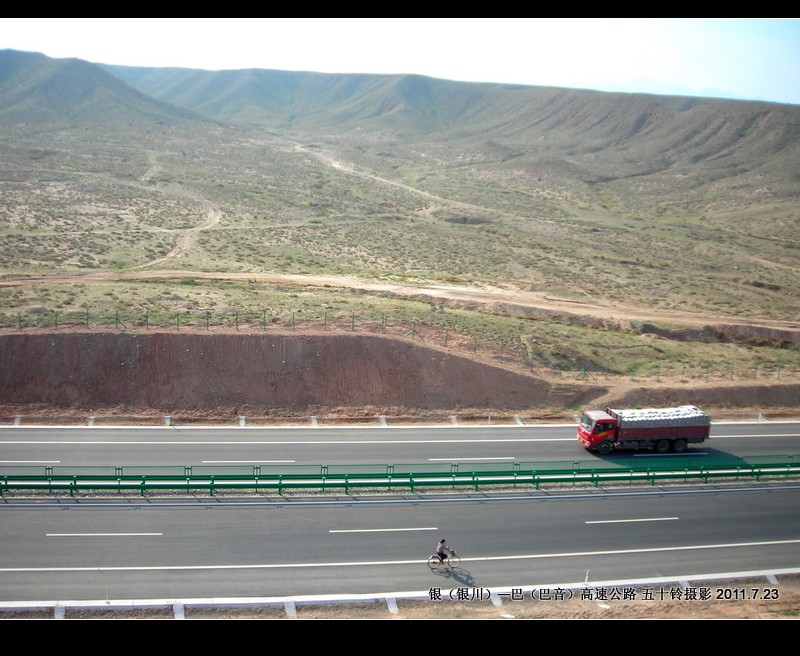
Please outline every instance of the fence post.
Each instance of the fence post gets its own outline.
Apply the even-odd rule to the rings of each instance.
[[[210,312],[208,311],[206,311],[206,322],[205,320],[206,326],[206,330],[209,331],[210,316]]]
[[[354,332],[355,332],[355,314],[356,313],[352,312],[351,319],[351,331]]]
[[[382,314],[381,329],[381,333],[385,333],[385,313]]]
[[[239,313],[238,308],[235,312],[235,320],[236,330],[239,331]]]
[[[323,316],[323,330],[327,330],[327,312],[325,312]]]
[[[55,330],[59,329],[58,328],[58,315],[57,311],[54,311],[54,316]]]
[[[89,311],[87,307],[85,314],[85,320],[87,331],[90,327],[89,314]]]
[[[149,330],[149,308],[146,308],[145,317],[145,326],[146,330]]]
[[[180,330],[180,312],[176,312],[176,329],[179,330]]]

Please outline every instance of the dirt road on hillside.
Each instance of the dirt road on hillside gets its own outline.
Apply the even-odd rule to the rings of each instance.
[[[301,274],[205,272],[186,270],[148,270],[120,273],[102,272],[68,275],[38,276],[21,276],[0,280],[0,286],[18,286],[43,283],[86,283],[94,281],[122,281],[148,279],[180,279],[189,278],[237,281],[252,281],[282,285],[294,285],[314,287],[330,287],[396,295],[405,298],[423,298],[432,302],[456,301],[469,305],[479,305],[489,313],[505,314],[510,308],[498,308],[493,312],[491,306],[499,304],[592,317],[605,320],[641,322],[663,321],[690,326],[723,324],[756,326],[800,332],[800,323],[749,317],[685,313],[615,304],[602,304],[554,297],[545,292],[520,289],[512,287],[453,285],[420,281],[419,285],[367,279],[342,275],[310,275]],[[195,230],[207,228],[207,223]]]

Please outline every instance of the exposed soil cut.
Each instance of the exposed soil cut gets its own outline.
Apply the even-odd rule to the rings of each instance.
[[[7,414],[58,409],[81,411],[126,410],[208,415],[294,416],[329,413],[356,417],[370,414],[401,415],[499,413],[539,416],[559,410],[564,414],[589,405],[647,406],[690,404],[733,411],[737,408],[792,409],[800,407],[800,384],[749,385],[733,384],[649,384],[580,382],[549,377],[536,371],[518,370],[415,341],[378,335],[274,333],[265,334],[113,333],[63,332],[0,335],[0,411]]]
[[[293,414],[314,408],[369,407],[382,409],[501,408],[523,408],[540,405],[552,396],[551,386],[545,381],[408,341],[367,335],[253,334],[152,334],[64,333],[54,334],[5,335],[0,338],[0,397],[7,404],[42,403],[53,407],[94,408],[124,406],[139,409],[232,411],[246,407],[263,411]],[[564,399],[573,404],[581,401],[585,391],[576,386]]]

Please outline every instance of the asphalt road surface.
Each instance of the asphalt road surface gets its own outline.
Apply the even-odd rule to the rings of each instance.
[[[492,589],[551,584],[709,575],[714,573],[788,568],[800,566],[800,515],[797,511],[798,486],[783,485],[766,489],[643,490],[620,493],[560,493],[513,497],[493,496],[364,500],[317,500],[239,505],[229,502],[188,505],[131,504],[24,507],[8,506],[0,509],[0,600],[189,598],[348,594],[463,587]],[[440,537],[446,537],[463,555],[461,568],[432,574],[425,562]]]
[[[764,486],[751,484],[607,490],[433,495],[398,495],[377,497],[209,498],[159,500],[127,498],[0,503],[0,601],[75,599],[140,599],[370,594],[437,588],[483,590],[585,582],[645,580],[660,577],[693,578],[735,572],[800,568],[800,515],[797,511],[799,484],[783,481]],[[597,458],[577,445],[574,426],[517,426],[461,428],[259,429],[75,429],[3,428],[0,432],[0,466],[38,463],[139,465],[278,461],[302,463],[415,462],[494,458],[533,461]],[[771,423],[714,425],[711,440],[691,450],[700,458],[719,453],[739,455],[799,453],[800,424]],[[441,536],[460,550],[464,560],[458,569],[432,573],[424,562]]]
[[[518,462],[596,460],[601,458],[585,450],[576,441],[576,425],[552,426],[480,426],[298,428],[121,428],[77,427],[64,428],[0,427],[0,465],[81,465],[144,466],[148,465],[335,464],[388,464],[473,461]],[[746,424],[714,424],[711,439],[689,449],[688,453],[698,457],[720,455],[764,455],[800,453],[800,422],[766,422]],[[655,453],[641,450],[635,457],[652,458]]]

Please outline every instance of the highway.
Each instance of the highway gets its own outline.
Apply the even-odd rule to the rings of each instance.
[[[473,461],[519,462],[592,460],[601,458],[585,450],[577,442],[575,425],[515,426],[350,427],[231,428],[112,428],[90,427],[51,428],[5,426],[0,429],[0,465],[84,465],[143,466],[147,465],[334,464],[386,464]],[[800,453],[800,422],[764,422],[748,424],[714,424],[709,442],[691,448],[688,453],[698,457],[720,455],[764,455]],[[634,455],[641,458],[663,457],[643,450]]]
[[[786,481],[758,487],[750,484],[611,490],[389,496],[365,498],[312,497],[237,499],[233,497],[159,500],[130,498],[65,500],[57,503],[9,500],[0,504],[0,601],[293,596],[452,589],[489,590],[539,585],[671,577],[697,577],[721,573],[800,567],[800,514],[797,510],[800,484]],[[12,427],[0,429],[0,467],[23,463],[146,465],[277,460],[300,463],[423,462],[430,460],[505,458],[528,461],[598,458],[577,445],[574,426],[511,426],[505,427],[228,429],[172,428],[137,429]],[[800,423],[715,424],[710,441],[693,449],[697,457],[721,453],[738,455],[800,453]],[[431,573],[424,563],[439,537],[446,537],[465,558],[459,570]]]
[[[511,587],[690,575],[800,567],[800,520],[797,485],[767,489],[724,491],[642,491],[638,494],[566,493],[543,496],[380,500],[357,502],[352,500],[249,504],[150,505],[6,507],[0,511],[0,600],[190,598],[369,593],[410,590]],[[440,537],[446,537],[465,557],[460,569],[442,575],[431,573],[424,562]]]

